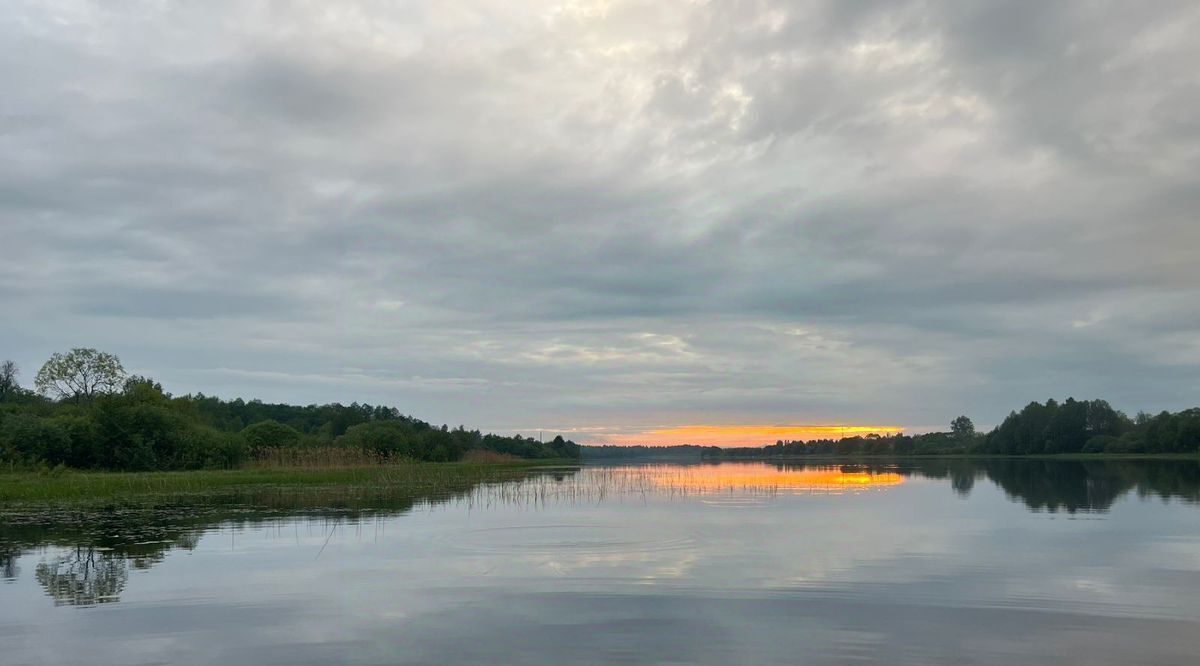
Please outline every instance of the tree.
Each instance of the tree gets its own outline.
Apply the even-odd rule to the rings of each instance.
[[[18,414],[0,423],[0,458],[28,463],[47,462],[53,464],[64,462],[71,445],[69,434],[62,426],[50,419],[43,419],[30,414]]]
[[[1123,413],[1114,409],[1106,400],[1088,400],[1087,407],[1086,425],[1089,436],[1111,436],[1116,437],[1128,431],[1132,426],[1131,420]]]
[[[17,379],[19,372],[17,365],[12,360],[5,360],[0,366],[0,402],[2,402],[12,395],[16,394],[20,389]]]
[[[1087,426],[1089,405],[1088,401],[1077,401],[1072,397],[1068,397],[1057,409],[1043,431],[1044,447],[1043,452],[1048,454],[1069,453],[1079,453],[1085,445],[1088,438]]]
[[[171,398],[170,394],[164,391],[162,385],[158,382],[148,377],[140,375],[131,375],[124,380],[121,392],[127,395],[134,395],[144,392],[166,398]]]
[[[76,402],[89,401],[97,395],[116,392],[122,385],[125,373],[120,361],[117,356],[90,348],[75,348],[66,354],[56,353],[44,364],[35,377],[35,386],[39,392],[61,399],[70,399]]]
[[[975,427],[971,419],[964,415],[956,418],[950,423],[951,430],[956,439],[966,439],[973,438],[976,432]]]
[[[245,427],[241,433],[246,442],[251,448],[256,449],[287,447],[294,447],[298,445],[302,436],[300,432],[289,426],[273,420],[264,420]]]

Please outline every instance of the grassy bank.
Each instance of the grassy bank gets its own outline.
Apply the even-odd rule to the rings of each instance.
[[[480,482],[500,481],[521,476],[534,468],[577,463],[573,461],[538,460],[534,461],[473,463],[410,463],[320,468],[261,468],[175,472],[96,472],[65,470],[46,472],[0,472],[0,507],[6,504],[108,501],[150,496],[199,494],[269,487],[293,487],[386,488],[416,494],[434,493]]]

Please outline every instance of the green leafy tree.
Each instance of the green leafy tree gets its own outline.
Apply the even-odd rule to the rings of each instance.
[[[297,446],[301,440],[302,434],[294,428],[274,420],[265,420],[250,425],[243,429],[241,433],[247,445],[253,449],[259,449],[289,447]]]
[[[1098,399],[1087,401],[1086,427],[1087,433],[1091,436],[1109,436],[1116,437],[1129,430],[1132,426],[1130,419],[1123,413],[1114,409],[1107,401]]]
[[[1048,454],[1077,453],[1083,449],[1088,438],[1087,430],[1089,403],[1085,401],[1077,401],[1069,396],[1057,409],[1043,431],[1044,447],[1043,451]]]
[[[70,446],[69,433],[58,424],[48,419],[42,419],[30,414],[18,414],[0,423],[0,457],[12,461],[26,463],[49,462],[55,464],[66,461]]]
[[[35,377],[35,386],[39,392],[57,399],[69,399],[77,403],[90,401],[98,395],[116,392],[123,384],[125,373],[118,356],[90,348],[75,348],[65,354],[56,353],[44,364]]]
[[[137,375],[131,375],[124,380],[121,391],[127,395],[134,395],[145,392],[148,395],[156,395],[163,398],[171,398],[170,394],[165,391],[160,383],[148,377]]]
[[[427,452],[423,450],[417,431],[412,425],[402,421],[378,421],[359,424],[348,428],[345,434],[336,440],[337,445],[349,448],[357,448],[382,454],[395,455],[419,459],[428,459]]]
[[[11,396],[17,393],[20,389],[17,379],[19,372],[17,365],[12,360],[5,360],[0,366],[0,402],[3,402]]]
[[[956,439],[969,439],[974,437],[976,433],[975,427],[971,419],[964,415],[956,418],[950,423],[951,431]]]

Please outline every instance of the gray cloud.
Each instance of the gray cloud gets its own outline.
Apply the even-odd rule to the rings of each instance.
[[[87,2],[17,4],[0,21],[0,74],[8,84],[0,109],[0,305],[6,314],[0,345],[32,374],[49,352],[72,345],[102,346],[173,389],[294,401],[366,400],[390,403],[433,420],[495,428],[622,430],[677,423],[867,421],[934,427],[963,411],[988,424],[1031,399],[1108,396],[1123,409],[1187,407],[1200,386],[1200,270],[1197,266],[1200,146],[1197,8],[1190,3],[856,3],[760,1],[668,6],[652,2],[414,3],[203,3],[110,5]]]

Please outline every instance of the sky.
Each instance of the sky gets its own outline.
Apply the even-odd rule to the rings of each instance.
[[[561,433],[587,443],[647,441],[699,427],[727,444],[821,425],[936,430],[963,413],[985,428],[1032,400],[1102,398],[1127,411],[1188,408],[1200,404],[1200,46],[1200,4],[1192,2],[751,1],[173,2],[15,1],[0,16],[0,357],[17,360],[26,386],[50,353],[84,345],[118,354],[129,371],[156,377],[170,391],[294,402],[387,403],[428,421],[497,431]]]

